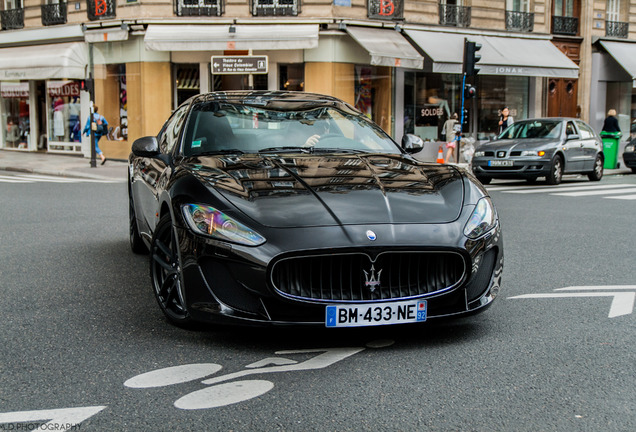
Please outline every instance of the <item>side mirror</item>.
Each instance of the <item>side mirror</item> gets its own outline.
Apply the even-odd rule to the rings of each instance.
[[[411,134],[405,134],[402,139],[402,147],[406,153],[416,153],[422,150],[424,145],[424,142],[419,136]]]
[[[569,140],[573,140],[580,139],[580,136],[577,134],[568,134],[567,137],[568,142]]]
[[[132,152],[135,156],[142,157],[157,157],[160,153],[158,143],[156,137],[151,136],[140,138],[134,141],[132,147]]]

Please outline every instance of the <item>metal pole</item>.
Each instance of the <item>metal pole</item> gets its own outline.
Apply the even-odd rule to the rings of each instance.
[[[92,84],[89,89],[90,101],[89,128],[91,148],[91,153],[90,166],[94,168],[96,167],[95,133],[96,125],[94,122],[94,85],[93,74],[94,70],[93,55],[93,44],[89,42],[88,46],[89,50],[89,79]]]
[[[456,152],[455,158],[456,156],[456,162],[459,163],[459,154],[460,150],[461,138],[463,135],[464,113],[465,91],[466,77],[466,73],[463,73],[462,83],[461,90],[461,106],[460,129],[461,132],[459,137],[456,135]]]

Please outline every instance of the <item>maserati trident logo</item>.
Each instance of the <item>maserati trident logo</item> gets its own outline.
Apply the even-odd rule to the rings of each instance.
[[[375,270],[373,264],[370,271],[370,275],[366,270],[363,270],[366,279],[365,283],[365,287],[368,287],[372,294],[380,285],[380,278],[382,271],[382,269],[379,270],[376,276]]]

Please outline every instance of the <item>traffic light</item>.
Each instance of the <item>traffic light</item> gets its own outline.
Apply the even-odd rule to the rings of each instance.
[[[470,84],[466,84],[464,90],[464,95],[465,99],[469,99],[475,97],[477,92],[475,87]]]
[[[482,47],[482,45],[478,43],[465,39],[464,49],[463,72],[465,74],[468,76],[474,76],[478,74],[479,70],[480,69],[476,67],[476,63],[481,59],[481,55],[477,53]]]
[[[87,78],[89,79],[82,80],[81,83],[81,90],[89,92],[89,94],[93,95],[94,82],[93,78]]]

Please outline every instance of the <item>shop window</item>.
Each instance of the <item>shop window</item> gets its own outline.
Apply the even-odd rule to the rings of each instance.
[[[83,127],[80,116],[81,109],[80,98],[80,82],[67,80],[65,81],[48,81],[46,86],[47,90],[47,103],[48,129],[47,133],[48,149],[51,151],[70,151],[77,152],[81,151],[81,136]]]
[[[377,124],[388,134],[392,134],[392,118],[393,114],[392,95],[392,68],[388,67],[374,66],[355,66],[355,107]]]
[[[495,136],[499,133],[499,122],[501,111],[504,107],[509,107],[510,115],[516,120],[528,118],[530,78],[526,77],[504,76],[485,76],[480,78],[479,87],[479,97],[477,105],[478,120],[477,127],[478,132],[477,139],[480,140],[488,139]]]
[[[41,5],[41,21],[44,26],[63,24],[67,23],[67,2],[63,0],[45,0],[45,3]]]
[[[224,13],[224,0],[174,0],[174,13],[179,16],[222,16]]]
[[[184,102],[191,97],[200,93],[200,75],[199,64],[177,64],[175,67],[175,74],[176,80],[175,84],[176,90],[176,96],[177,106],[181,105]]]
[[[0,21],[2,30],[22,29],[24,26],[24,7],[23,0],[4,0],[3,9],[0,13]]]
[[[2,112],[3,140],[4,148],[16,148],[27,149],[30,134],[29,85],[27,82],[18,83],[0,82],[0,101],[2,105],[1,114]]]
[[[301,11],[301,4],[300,0],[250,0],[250,9],[253,16],[297,16]]]
[[[279,64],[279,73],[280,83],[279,88],[280,90],[297,91],[304,91],[304,64]]]
[[[92,21],[115,18],[116,16],[116,0],[87,0],[87,15],[88,19]]]
[[[404,133],[410,133],[415,134],[428,141],[437,141],[443,139],[441,133],[444,122],[454,113],[461,114],[461,76],[453,74],[438,74],[406,72],[405,76],[404,113]]]

